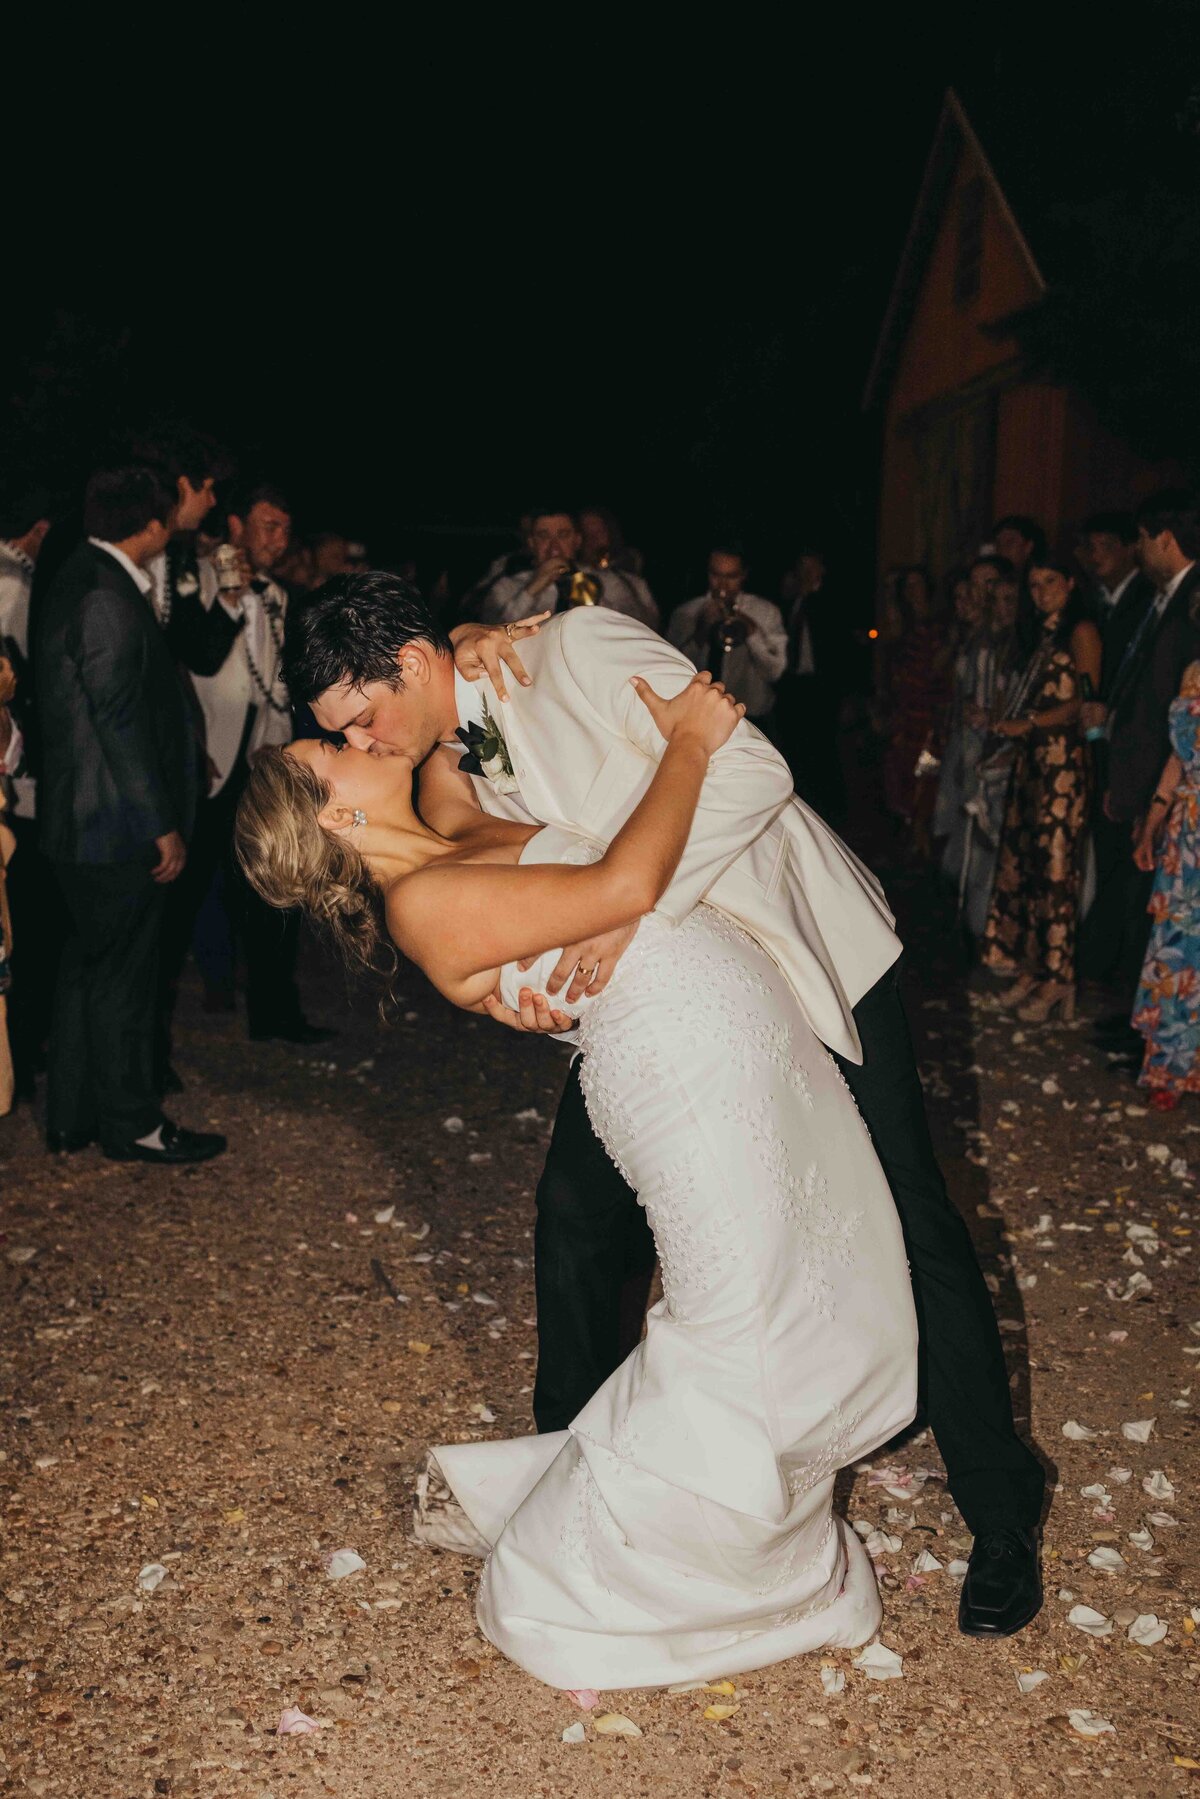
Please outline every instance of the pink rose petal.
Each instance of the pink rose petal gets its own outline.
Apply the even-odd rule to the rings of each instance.
[[[295,1706],[284,1709],[277,1727],[277,1736],[298,1735],[310,1734],[321,1729],[322,1725]]]
[[[596,1690],[590,1689],[568,1689],[565,1694],[581,1709],[585,1711],[591,1711],[599,1704],[600,1696]]]

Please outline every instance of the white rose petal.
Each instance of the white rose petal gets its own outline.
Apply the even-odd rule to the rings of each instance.
[[[1076,1604],[1068,1614],[1067,1622],[1089,1635],[1098,1638],[1111,1635],[1114,1629],[1113,1620],[1084,1604]]]
[[[1092,1551],[1087,1558],[1089,1565],[1099,1570],[1114,1573],[1124,1572],[1128,1565],[1117,1549],[1106,1546],[1101,1546]]]
[[[465,1128],[464,1120],[456,1115],[452,1115],[443,1121],[443,1129],[452,1134],[457,1134],[462,1132]]]
[[[845,1674],[843,1670],[827,1666],[820,1669],[820,1679],[824,1693],[829,1696],[833,1696],[842,1692],[845,1686]]]
[[[325,1570],[331,1580],[340,1580],[366,1568],[366,1564],[362,1557],[352,1548],[343,1548],[329,1554],[325,1559]]]
[[[1150,1647],[1160,1642],[1167,1636],[1168,1624],[1159,1621],[1155,1614],[1143,1614],[1138,1616],[1128,1628],[1127,1635],[1130,1641],[1143,1647]]]
[[[954,1577],[960,1579],[964,1578],[969,1569],[969,1563],[961,1559],[957,1559],[950,1562],[947,1567],[947,1572]]]
[[[1072,1441],[1094,1441],[1100,1433],[1085,1426],[1074,1419],[1068,1419],[1062,1426],[1062,1435]]]
[[[1132,1476],[1132,1471],[1127,1468],[1113,1466],[1108,1469],[1108,1478],[1119,1484],[1125,1484],[1129,1482]]]
[[[167,1576],[168,1570],[162,1563],[151,1563],[144,1566],[139,1572],[137,1579],[137,1584],[140,1589],[152,1594]]]
[[[872,1679],[885,1680],[902,1678],[903,1672],[903,1660],[897,1653],[877,1640],[865,1648],[859,1656],[855,1658],[852,1665]]]
[[[943,1564],[927,1550],[922,1550],[913,1561],[912,1571],[915,1575],[942,1571]]]
[[[1151,1435],[1156,1421],[1154,1417],[1147,1419],[1122,1423],[1122,1436],[1128,1440],[1139,1443],[1146,1443]]]
[[[1093,1738],[1108,1733],[1115,1733],[1115,1725],[1087,1709],[1073,1709],[1067,1713],[1071,1728],[1083,1737]]]
[[[1175,1498],[1175,1489],[1169,1480],[1161,1470],[1155,1470],[1142,1481],[1143,1490],[1152,1498],[1159,1501],[1169,1501]]]
[[[1019,1691],[1023,1695],[1030,1693],[1050,1677],[1046,1671],[1038,1670],[1023,1672],[1017,1672],[1016,1679]]]
[[[563,1729],[561,1740],[567,1744],[578,1744],[584,1742],[586,1738],[586,1730],[583,1722],[576,1722]]]
[[[1151,1161],[1161,1165],[1167,1164],[1171,1158],[1171,1151],[1168,1145],[1164,1143],[1154,1143],[1146,1146],[1145,1154]]]

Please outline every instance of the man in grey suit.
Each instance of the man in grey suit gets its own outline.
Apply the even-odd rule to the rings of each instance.
[[[189,1132],[164,1119],[155,1087],[153,1061],[157,964],[166,892],[186,864],[186,840],[194,819],[200,776],[199,748],[177,669],[152,608],[143,563],[166,548],[177,496],[162,472],[145,464],[97,472],[88,484],[84,510],[85,542],[63,563],[46,595],[33,650],[41,759],[39,795],[43,852],[53,865],[73,926],[61,962],[51,1029],[47,1109],[47,1144],[54,1152],[74,1152],[97,1138],[109,1158],[171,1164],[203,1161],[225,1150],[224,1136]]]

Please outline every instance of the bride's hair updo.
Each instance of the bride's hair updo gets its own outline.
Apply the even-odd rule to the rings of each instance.
[[[382,924],[380,895],[364,856],[342,836],[320,825],[320,814],[332,801],[331,789],[310,767],[276,746],[257,753],[237,809],[234,837],[237,858],[251,886],[268,905],[284,911],[299,908],[328,931],[349,968],[387,974],[394,972],[396,957]]]

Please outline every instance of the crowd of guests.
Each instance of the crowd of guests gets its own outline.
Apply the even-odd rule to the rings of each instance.
[[[886,715],[885,797],[890,810],[910,833],[914,853],[933,860],[956,893],[963,927],[982,964],[1006,982],[991,1000],[1033,1026],[1073,1018],[1080,981],[1093,981],[1110,994],[1111,1009],[1092,1029],[1111,1062],[1134,1070],[1156,1109],[1169,1110],[1200,1087],[1200,808],[1197,798],[1200,712],[1200,512],[1191,492],[1171,488],[1148,497],[1132,513],[1104,512],[1085,518],[1070,556],[1055,555],[1035,519],[1001,518],[971,561],[951,576],[941,596],[924,567],[893,570],[884,604],[880,636],[880,692]]]
[[[250,1039],[316,1045],[333,1034],[306,1017],[297,986],[298,917],[269,910],[244,879],[233,851],[234,814],[256,752],[319,728],[294,708],[281,675],[289,621],[327,579],[367,566],[366,546],[334,531],[300,537],[289,495],[274,481],[240,476],[221,448],[182,426],[133,435],[92,472],[80,504],[64,504],[31,487],[0,492],[0,854],[8,868],[0,884],[0,1030],[0,1113],[17,1097],[32,1100],[44,1072],[47,1148],[69,1154],[96,1142],[112,1158],[178,1164],[220,1155],[225,1137],[182,1129],[164,1113],[164,1099],[184,1086],[172,1057],[172,1017],[188,955],[199,970],[205,1010],[234,1011],[243,990]],[[665,628],[671,640],[745,699],[751,718],[779,742],[807,799],[836,815],[844,792],[834,728],[846,668],[844,618],[816,548],[802,551],[774,600],[752,591],[746,551],[728,540],[710,548],[705,591],[675,607]],[[637,553],[608,508],[533,510],[521,521],[520,540],[459,597],[441,576],[430,594],[446,615],[500,623],[580,605],[604,605],[658,631],[664,622]]]

